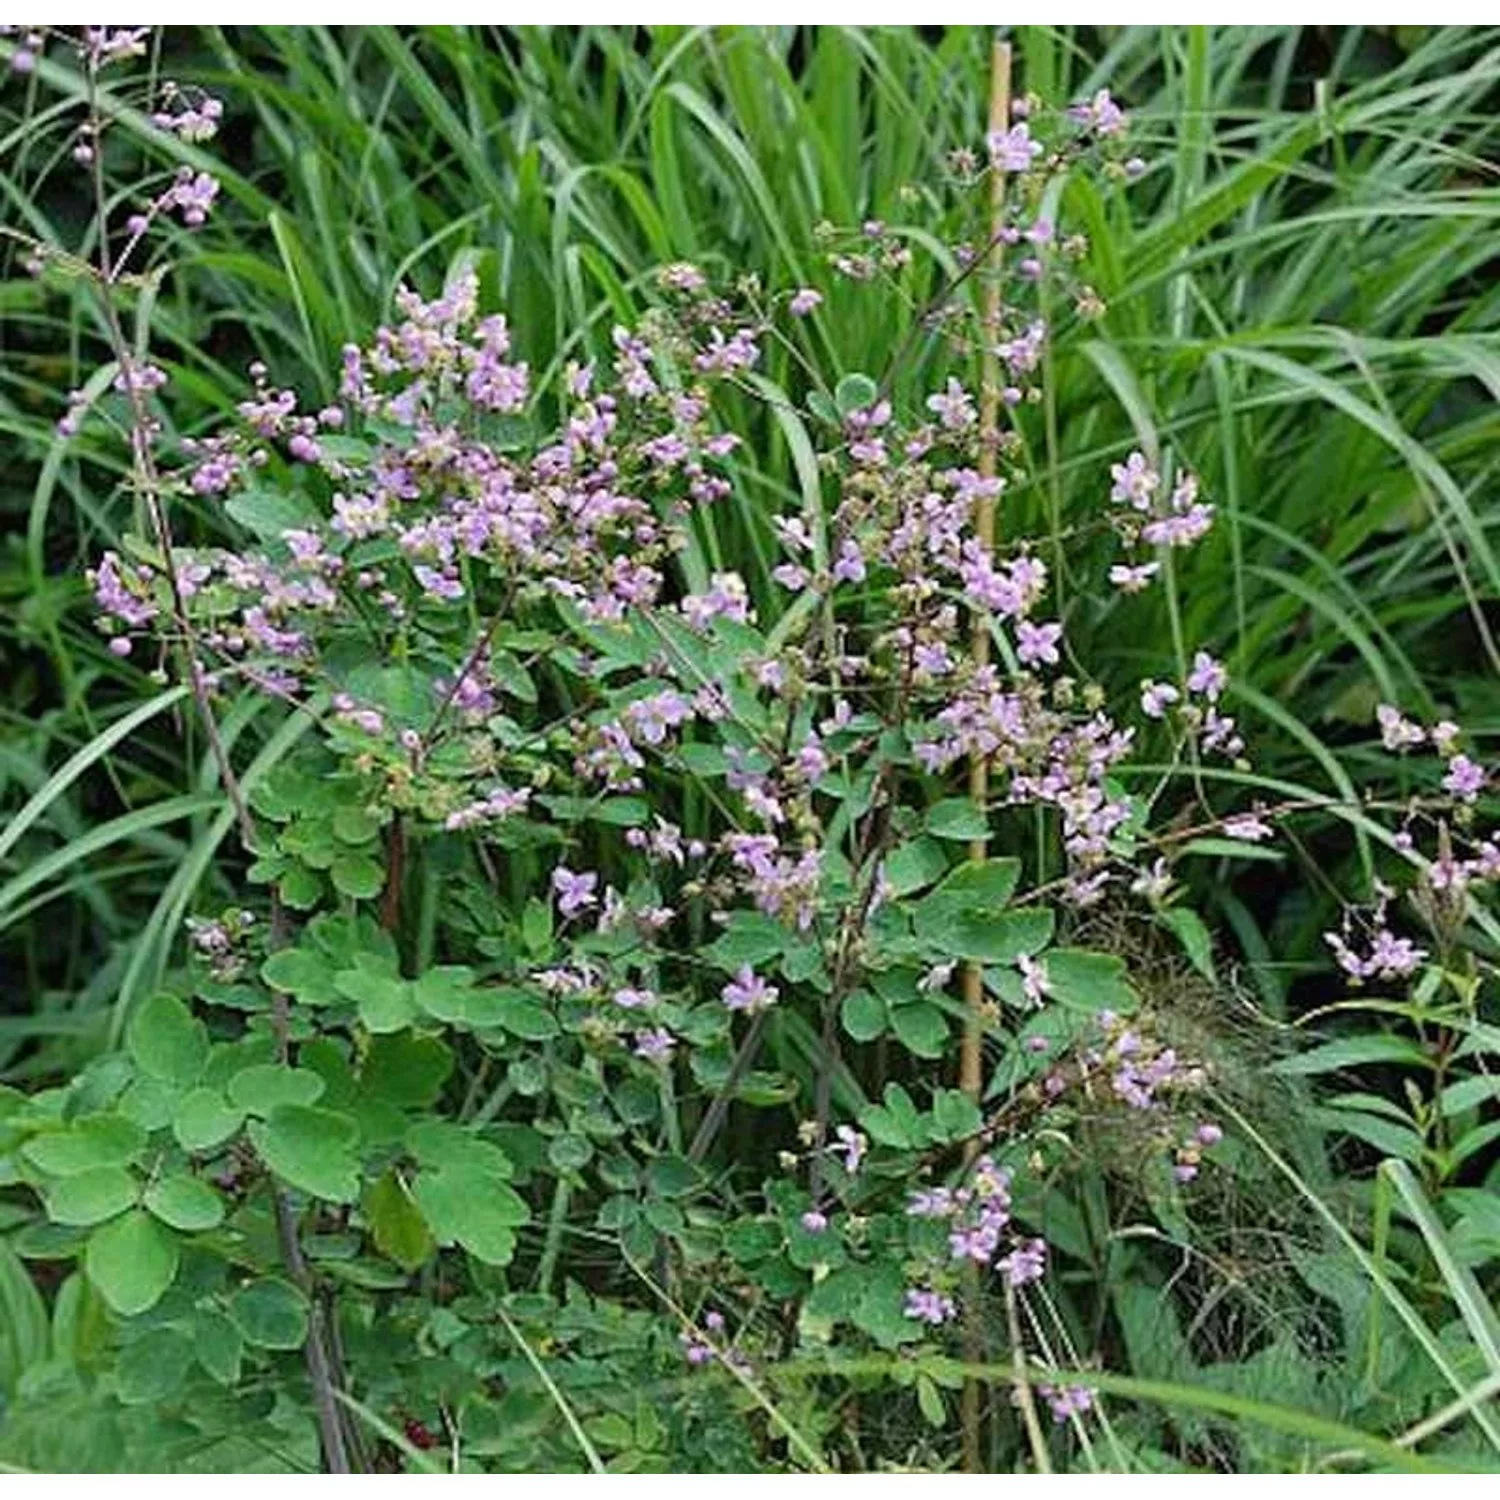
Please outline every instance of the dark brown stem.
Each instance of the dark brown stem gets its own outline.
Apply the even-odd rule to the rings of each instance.
[[[398,812],[390,825],[386,841],[387,865],[387,881],[381,898],[380,923],[385,931],[394,935],[399,928],[407,849],[407,842],[404,823]]]
[[[161,484],[151,447],[151,419],[134,374],[135,365],[113,297],[115,270],[110,260],[105,187],[102,166],[102,119],[98,105],[97,60],[89,55],[86,64],[92,167],[99,252],[98,284],[109,340],[131,412],[131,445],[137,482],[146,504],[170,596],[173,617],[187,655],[187,670],[194,702],[246,852],[254,851],[256,827],[218,726],[173,557],[172,538],[161,497]],[[350,1473],[342,1420],[334,1390],[343,1387],[342,1371],[335,1373],[328,1356],[323,1312],[313,1293],[313,1280],[301,1250],[294,1211],[284,1190],[272,1183],[272,1197],[282,1258],[289,1276],[309,1297],[309,1332],[304,1351],[315,1403],[326,1465],[331,1473]],[[282,1062],[288,1057],[288,1029],[285,996],[277,991],[272,1021]],[[271,921],[273,944],[284,936],[284,916],[274,896]]]

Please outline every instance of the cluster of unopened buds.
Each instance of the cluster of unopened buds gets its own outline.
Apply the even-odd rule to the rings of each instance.
[[[84,27],[71,39],[80,55],[94,68],[145,55],[150,27]],[[9,59],[12,72],[24,75],[33,73],[51,35],[62,35],[55,28],[4,24],[0,28],[0,38],[19,37],[19,42]]]
[[[188,917],[186,924],[190,942],[195,953],[205,962],[214,978],[228,983],[243,973],[247,959],[246,945],[256,923],[255,914],[247,909],[228,909],[217,918]]]
[[[151,115],[152,122],[160,129],[174,134],[187,143],[198,144],[214,138],[224,111],[222,101],[199,90],[190,92],[168,81],[161,88],[161,107]]]

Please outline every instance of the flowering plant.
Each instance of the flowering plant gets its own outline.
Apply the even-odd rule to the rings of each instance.
[[[956,1352],[1015,1354],[1017,1404],[1034,1458],[1048,1451],[1036,1404],[1077,1425],[1095,1402],[1072,1332],[1051,1341],[1027,1299],[1078,1246],[1049,1210],[1059,1182],[1099,1135],[1130,1139],[1143,1192],[1168,1215],[1221,1143],[1212,1068],[1132,977],[1130,940],[1096,941],[1101,913],[1139,934],[1166,931],[1212,977],[1209,939],[1174,884],[1180,857],[1268,840],[1295,805],[1236,807],[1207,792],[1248,770],[1223,664],[1194,645],[1177,680],[1140,682],[1121,710],[1072,652],[1059,587],[1060,537],[1012,527],[1006,494],[1027,479],[1027,411],[1042,400],[1058,303],[1086,321],[1101,304],[1079,275],[1090,245],[1057,221],[1068,175],[1138,176],[1119,106],[1105,94],[1064,113],[1022,99],[983,146],[947,164],[982,233],[957,245],[913,331],[936,373],[920,406],[902,411],[885,380],[818,364],[824,290],[716,284],[689,263],[662,268],[639,319],[544,383],[462,259],[432,299],[401,289],[392,323],[344,354],[336,401],[313,410],[255,366],[252,392],[220,430],[172,444],[160,415],[170,375],[122,333],[116,299],[166,217],[197,227],[216,206],[213,177],[187,171],[120,217],[100,192],[96,286],[114,342],[113,417],[130,435],[141,526],[91,576],[109,648],[188,685],[249,859],[235,903],[190,923],[191,964],[131,1016],[123,1050],[6,1111],[3,1148],[118,1328],[127,1399],[153,1400],[159,1363],[197,1361],[170,1395],[213,1384],[243,1400],[255,1374],[303,1359],[313,1415],[294,1436],[332,1469],[370,1467],[448,1439],[504,1455],[500,1359],[530,1359],[572,1236],[610,1260],[568,1298],[652,1314],[645,1367],[717,1371],[742,1401],[733,1457],[760,1418],[794,1463],[821,1464],[819,1441],[764,1393],[779,1359],[899,1351],[924,1418],[942,1426]],[[1211,531],[1215,508],[1177,457],[1135,450],[1097,479],[1108,591],[1176,590],[1172,558]],[[769,409],[796,457],[802,492],[770,502],[743,493],[736,467],[746,406]],[[870,221],[827,237],[827,281],[900,285],[912,238]],[[1410,977],[1428,954],[1385,924],[1393,893],[1380,885],[1370,927],[1328,936],[1351,979]],[[1441,852],[1417,885],[1424,911],[1443,933],[1462,923],[1465,884],[1494,876],[1494,845],[1458,857],[1449,820],[1435,822]],[[94,30],[72,40],[91,102],[73,154],[95,171],[107,128],[100,76],[144,47],[138,31]],[[1409,811],[1436,820],[1473,802],[1486,776],[1447,724],[1425,731],[1382,709],[1388,746],[1430,741],[1448,760],[1441,795]],[[241,692],[287,705],[286,753],[239,767],[222,723]],[[213,136],[219,101],[165,87],[152,118],[186,142]],[[1149,744],[1193,772],[1199,805],[1181,817],[1137,762]],[[716,552],[713,514],[745,506],[761,550],[740,566]],[[794,399],[759,370],[769,341],[796,351],[807,385]],[[60,442],[103,413],[80,393],[59,422]],[[238,528],[239,546],[195,544],[208,512]],[[48,41],[24,32],[10,64],[24,71]],[[431,1348],[452,1355],[444,1379],[416,1369]],[[1417,821],[1391,840],[1413,852]]]

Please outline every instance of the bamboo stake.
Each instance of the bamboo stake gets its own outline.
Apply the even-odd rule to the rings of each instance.
[[[979,472],[984,479],[993,479],[997,473],[1000,406],[1000,374],[995,350],[999,340],[1001,305],[1000,279],[1006,181],[1003,172],[995,165],[989,176],[988,229],[981,308],[981,385],[979,401]],[[966,1011],[959,1077],[960,1089],[977,1104],[982,1092],[982,969],[976,962],[964,966],[962,988]],[[992,50],[988,129],[992,134],[1009,130],[1012,55],[1009,43],[995,40]],[[982,1471],[980,1384],[971,1378],[964,1383],[961,1402],[962,1454],[964,1471],[974,1473]],[[978,1277],[972,1274],[968,1289],[965,1335],[968,1360],[982,1363],[983,1322],[978,1299]],[[976,667],[987,664],[990,653],[990,622],[986,611],[976,610],[971,621],[971,648]],[[987,549],[993,549],[996,529],[995,500],[986,495],[978,500],[975,521],[976,536]],[[975,805],[983,809],[988,793],[988,761],[983,755],[974,755],[969,764],[969,794]],[[979,861],[987,857],[988,839],[983,835],[970,843],[969,856]],[[965,1155],[971,1160],[978,1147],[971,1143]]]

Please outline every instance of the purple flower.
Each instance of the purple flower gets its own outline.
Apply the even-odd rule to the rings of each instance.
[[[1246,813],[1234,815],[1223,820],[1221,827],[1223,834],[1232,839],[1252,843],[1257,843],[1273,836],[1273,829],[1255,814]]]
[[[1223,666],[1206,652],[1200,650],[1195,655],[1186,685],[1190,692],[1205,695],[1211,703],[1217,700],[1227,683],[1227,674]]]
[[[952,1298],[928,1288],[909,1288],[906,1293],[903,1314],[906,1318],[937,1326],[949,1321],[956,1316],[957,1309]]]
[[[1050,989],[1045,963],[1023,953],[1017,956],[1016,963],[1021,975],[1023,992],[1031,1004],[1039,1007],[1043,1002]]]
[[[805,317],[812,313],[823,301],[822,294],[813,288],[800,288],[788,302],[788,309],[792,316]]]
[[[972,426],[977,420],[977,413],[971,396],[957,380],[950,376],[945,391],[930,395],[926,402],[927,409],[937,415],[943,427],[951,431],[960,431]]]
[[[580,911],[597,904],[596,890],[599,876],[593,872],[576,873],[563,866],[558,866],[552,874],[552,889],[557,894],[560,914],[567,919]]]
[[[432,597],[448,600],[462,599],[464,592],[462,585],[455,576],[424,565],[419,564],[414,566],[413,572],[424,592]]]
[[[1356,982],[1369,978],[1394,979],[1409,977],[1427,958],[1427,951],[1418,947],[1409,939],[1397,936],[1382,924],[1373,932],[1369,953],[1362,955],[1349,945],[1339,933],[1325,932],[1324,938],[1342,969]]]
[[[1048,665],[1056,665],[1060,661],[1057,644],[1062,634],[1062,624],[1053,622],[1036,625],[1022,618],[1017,624],[1018,658],[1024,664],[1033,665],[1039,662]]]
[[[1081,1386],[1071,1386],[1060,1389],[1044,1384],[1037,1387],[1038,1394],[1047,1400],[1055,1421],[1060,1423],[1091,1409],[1093,1405],[1093,1391]]]
[[[1109,582],[1125,593],[1133,594],[1142,591],[1160,569],[1160,564],[1156,562],[1131,566],[1118,564],[1111,566],[1108,576]]]
[[[626,986],[617,989],[612,996],[614,1004],[626,1009],[641,1008],[648,1008],[657,1003],[657,997],[652,990]]]
[[[675,1045],[675,1040],[671,1033],[663,1028],[656,1028],[651,1030],[634,1033],[634,1055],[653,1062],[663,1062],[671,1058]]]
[[[190,227],[197,227],[204,223],[219,191],[219,183],[214,177],[204,172],[193,173],[191,169],[183,167],[177,180],[164,197],[167,208],[176,208],[181,212],[184,223]]]
[[[862,582],[866,576],[866,564],[858,543],[847,537],[840,545],[839,552],[832,570],[833,582]]]
[[[744,964],[733,979],[720,990],[724,1005],[731,1011],[753,1014],[766,1009],[775,1004],[779,995],[777,987],[769,985],[753,972],[749,964]]]
[[[1155,719],[1162,719],[1168,707],[1179,700],[1180,695],[1174,686],[1148,680],[1143,682],[1140,701],[1143,712],[1149,717]]]
[[[1021,123],[1013,126],[1009,132],[999,131],[990,133],[986,138],[992,164],[999,171],[1010,173],[1028,171],[1033,160],[1042,150],[1041,144],[1031,139],[1028,125]]]
[[[1482,767],[1465,755],[1459,753],[1448,762],[1448,770],[1442,784],[1449,793],[1464,802],[1473,803],[1486,783],[1486,774]]]
[[[826,1215],[815,1209],[809,1209],[801,1215],[800,1222],[803,1229],[809,1233],[820,1234],[827,1230],[829,1221]]]
[[[1045,1242],[1039,1238],[1034,1238],[1019,1246],[999,1262],[999,1267],[1005,1274],[1010,1285],[1017,1288],[1033,1281],[1041,1279],[1045,1272],[1047,1249]]]
[[[1129,454],[1125,463],[1111,466],[1113,484],[1109,498],[1116,503],[1127,504],[1136,510],[1144,512],[1150,510],[1152,498],[1160,483],[1160,475],[1151,465],[1143,453],[1137,450]]]
[[[867,1138],[861,1133],[847,1125],[839,1125],[836,1130],[836,1144],[830,1148],[836,1156],[841,1153],[845,1170],[851,1177],[858,1172],[868,1146]]]
[[[1449,757],[1455,753],[1457,739],[1461,733],[1460,726],[1452,721],[1442,720],[1432,726],[1430,733],[1431,741],[1440,756]]]

